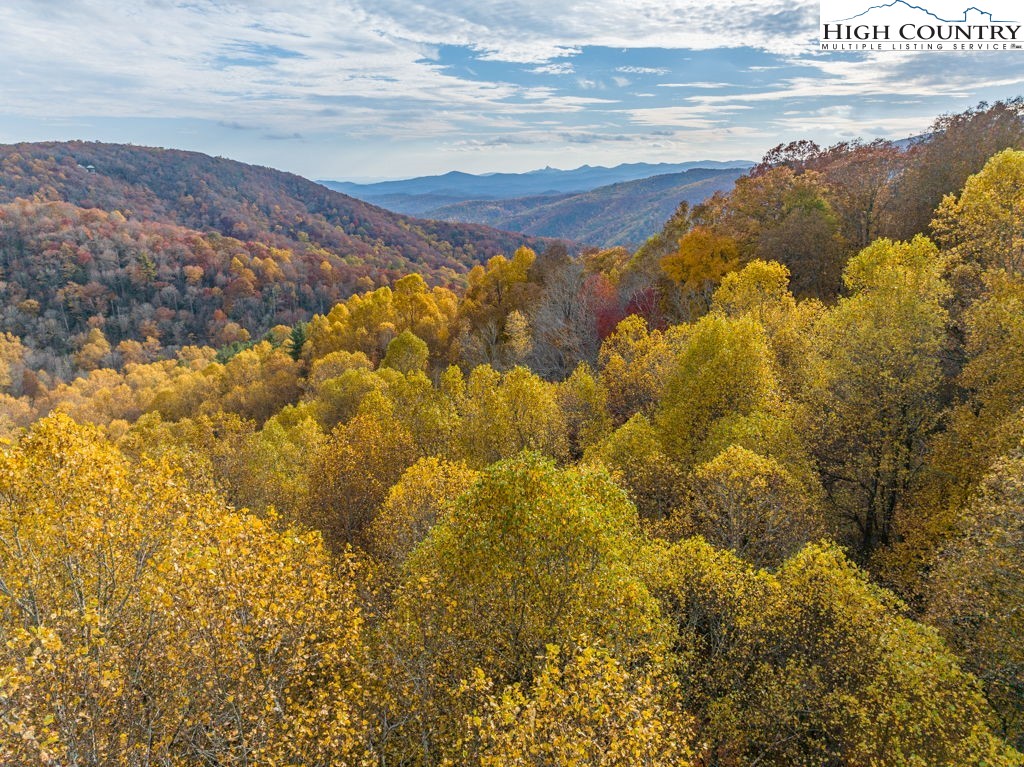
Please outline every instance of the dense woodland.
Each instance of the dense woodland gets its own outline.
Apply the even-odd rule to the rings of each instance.
[[[390,283],[413,270],[437,284],[455,284],[475,263],[524,244],[537,246],[542,240],[477,226],[414,219],[377,208],[294,175],[191,152],[86,142],[0,145],[0,298],[5,308],[0,330],[14,332],[35,349],[49,372],[66,378],[72,371],[67,358],[73,339],[102,321],[110,342],[155,340],[166,348],[198,343],[220,346],[249,333],[262,334],[275,324],[300,322],[358,291]]]
[[[324,302],[312,261],[274,241],[235,239],[55,201],[13,201],[2,210],[6,334],[0,337],[0,410],[7,441],[0,457],[0,762],[21,765],[557,765],[739,767],[1015,767],[1024,763],[1024,138],[1024,103],[1015,100],[940,118],[920,142],[780,145],[729,193],[681,210],[642,248],[571,253],[556,244],[493,257],[446,285],[415,272],[336,302],[307,321],[279,321],[311,306],[267,289],[274,269]],[[90,250],[94,241],[118,242],[119,261]],[[37,279],[49,279],[45,297],[30,294]]]

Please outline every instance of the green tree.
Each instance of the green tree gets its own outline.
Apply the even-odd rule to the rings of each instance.
[[[987,726],[990,713],[976,680],[962,670],[933,630],[901,616],[905,607],[866,578],[835,546],[810,546],[784,563],[775,574],[755,570],[727,552],[718,551],[699,538],[677,543],[651,558],[650,586],[676,628],[677,671],[686,707],[695,714],[710,764],[822,767],[839,764],[916,765],[982,764],[1011,766],[1021,758],[994,738]]]
[[[389,367],[403,373],[422,372],[426,370],[429,357],[429,350],[426,343],[409,330],[405,330],[389,342],[385,356],[381,363],[382,367]]]
[[[830,504],[843,531],[843,539],[853,546],[859,560],[867,563],[878,548],[893,541],[893,521],[924,467],[928,440],[938,426],[941,416],[943,376],[940,355],[944,345],[947,313],[942,304],[949,292],[942,276],[945,263],[932,243],[920,236],[909,244],[879,240],[850,261],[843,278],[852,295],[842,299],[819,321],[813,359],[813,385],[806,393],[806,428]]]

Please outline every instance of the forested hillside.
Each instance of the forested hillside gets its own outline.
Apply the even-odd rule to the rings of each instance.
[[[73,352],[81,376],[63,383],[42,372],[17,331],[0,335],[0,426],[8,439],[0,453],[0,762],[13,764],[531,766],[670,767],[1020,767],[1024,762],[1024,263],[1024,103],[1015,100],[938,118],[928,139],[905,148],[885,142],[779,146],[729,192],[677,213],[636,252],[615,248],[572,255],[559,245],[517,249],[468,270],[464,286],[433,286],[417,272],[340,300],[308,321],[283,324],[248,342],[163,349],[160,341],[112,344],[106,322],[93,322]],[[190,241],[214,263],[243,247],[258,270],[287,264],[268,250],[162,224],[127,221],[130,243]],[[120,221],[111,214],[20,201],[7,210],[29,219],[60,214],[74,222],[71,254]],[[252,292],[248,311],[268,311],[265,292]],[[35,240],[25,237],[26,258],[40,258]]]
[[[0,146],[0,299],[4,304],[0,330],[15,333],[31,347],[39,365],[60,377],[71,373],[71,357],[92,329],[101,328],[114,347],[123,342],[176,347],[188,344],[222,345],[262,334],[276,324],[301,322],[355,292],[390,282],[413,270],[435,284],[459,284],[468,269],[492,256],[540,241],[483,227],[415,220],[376,208],[290,174],[195,153],[96,143],[69,142]]]
[[[554,196],[528,197],[497,200],[474,200],[441,206],[427,211],[425,215],[443,220],[481,223],[503,229],[605,247],[621,246],[636,247],[657,231],[681,202],[698,204],[716,192],[728,192],[746,169],[710,169],[698,168],[679,173],[662,175],[600,187],[580,193]]]

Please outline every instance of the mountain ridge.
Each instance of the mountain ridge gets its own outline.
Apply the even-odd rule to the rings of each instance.
[[[755,164],[747,160],[719,161],[706,160],[677,163],[624,163],[613,167],[585,165],[569,170],[546,168],[520,173],[471,174],[458,171],[437,175],[364,184],[322,179],[320,183],[342,193],[404,213],[415,215],[423,213],[440,204],[462,201],[489,199],[510,199],[519,197],[586,192],[602,186],[702,168],[711,169],[748,169]]]
[[[69,141],[0,145],[0,204],[20,199],[65,201],[79,207],[121,211],[127,218],[174,225],[304,251],[317,246],[344,260],[352,283],[364,276],[381,285],[402,272],[419,271],[435,282],[450,282],[479,262],[499,253],[510,253],[523,244],[542,247],[544,243],[513,233],[483,227],[422,220],[377,207],[288,172],[184,150],[95,142]]]
[[[602,247],[624,246],[635,247],[657,232],[682,201],[695,205],[717,192],[727,192],[745,171],[739,168],[717,170],[696,168],[681,173],[663,174],[637,180],[621,182],[578,193],[533,196],[500,200],[473,200],[445,205],[425,212],[431,217],[443,220],[481,223],[539,236],[562,238]]]

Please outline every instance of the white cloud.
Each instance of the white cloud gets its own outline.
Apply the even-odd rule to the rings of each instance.
[[[744,105],[734,105],[726,108],[701,105],[690,105],[688,106],[677,106],[642,108],[622,110],[634,124],[646,126],[702,129],[723,128],[728,126],[732,118],[730,114],[752,108]]]
[[[684,82],[662,83],[658,83],[656,87],[671,88],[686,88],[709,89],[717,89],[731,87],[731,83],[715,82],[704,82],[698,81],[696,82]]]
[[[631,66],[621,66],[616,68],[616,71],[628,74],[641,74],[662,75],[669,74],[668,68],[656,67]]]
[[[531,73],[542,74],[563,75],[572,74],[576,71],[570,62],[557,62],[536,66],[530,69]]]
[[[1024,67],[1014,55],[921,55],[856,57],[815,54],[810,42],[816,35],[817,3],[812,0],[562,0],[289,0],[5,0],[0,7],[0,119],[69,121],[92,117],[201,120],[228,133],[241,144],[264,136],[301,137],[310,146],[362,141],[402,143],[423,156],[438,146],[515,147],[511,137],[525,134],[533,146],[576,151],[605,134],[609,145],[631,146],[621,136],[635,137],[635,153],[656,151],[755,156],[785,133],[841,131],[844,122],[862,116],[865,132],[901,133],[986,90],[1024,86]],[[737,52],[738,74],[697,66],[702,51],[743,45],[769,53]],[[639,47],[696,51],[669,67],[625,52]],[[623,50],[623,57],[591,72],[582,49],[594,46]],[[515,81],[524,71],[553,76],[538,88]],[[457,58],[444,46],[460,46],[466,74],[442,64]],[[818,111],[838,101],[857,107],[848,115]],[[671,138],[640,135],[659,126],[676,132]],[[668,76],[659,89],[633,76]],[[644,91],[630,95],[607,87],[631,85]],[[671,88],[701,90],[686,97]],[[731,142],[728,149],[714,150],[715,142]]]
[[[4,74],[0,102],[7,113],[174,115],[221,118],[270,113],[279,108],[290,113],[308,112],[307,106],[329,98],[404,99],[420,102],[493,108],[516,93],[508,82],[480,83],[451,76],[436,64],[438,45],[458,45],[473,48],[481,60],[537,64],[538,73],[570,74],[572,63],[552,60],[577,55],[583,46],[705,48],[742,43],[789,51],[800,36],[788,27],[758,29],[757,19],[794,13],[792,4],[783,0],[723,1],[709,14],[705,2],[649,0],[570,0],[555,4],[542,0],[451,0],[445,3],[403,0],[293,0],[288,3],[254,0],[239,2],[148,0],[10,0],[0,7],[0,65]],[[726,37],[720,19],[733,16],[745,31],[735,37]],[[651,67],[619,67],[623,73],[652,73],[663,70]]]

